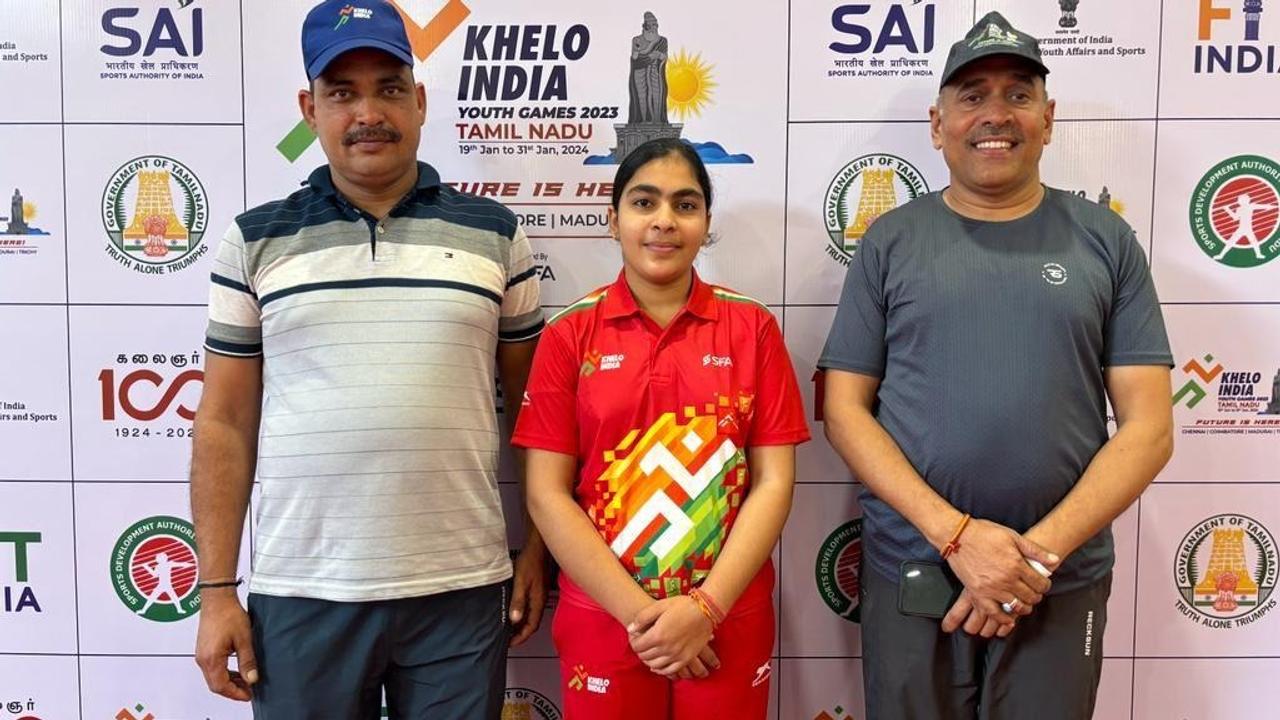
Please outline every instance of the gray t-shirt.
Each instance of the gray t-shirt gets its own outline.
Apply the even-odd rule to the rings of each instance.
[[[1071,490],[1108,436],[1102,367],[1124,365],[1172,365],[1167,336],[1145,257],[1130,227],[1111,210],[1059,190],[1048,189],[1041,205],[1027,216],[1008,222],[980,222],[962,217],[945,206],[940,193],[930,193],[879,218],[868,231],[850,264],[832,328],[818,364],[822,367],[881,377],[876,416],[926,482],[959,509],[1023,532],[1048,513]],[[895,509],[863,490],[865,556],[872,569],[896,581],[902,560],[940,560],[937,551]],[[1053,592],[1069,591],[1105,577],[1114,561],[1110,528],[1105,528],[1070,556],[1054,577]]]

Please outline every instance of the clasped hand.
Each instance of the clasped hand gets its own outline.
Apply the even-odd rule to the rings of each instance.
[[[653,602],[640,611],[627,627],[631,648],[652,671],[672,679],[702,678],[721,665],[709,644],[713,637],[713,626],[710,620],[699,608],[691,597],[680,595]]]
[[[1041,602],[1051,586],[1050,580],[1035,570],[1027,561],[1035,560],[1051,571],[1057,568],[1060,558],[1009,528],[992,522],[975,518],[967,526],[959,539],[960,549],[947,558],[951,568],[965,589],[943,619],[942,630],[952,632],[961,627],[968,633],[986,638],[1007,636],[1014,628],[1019,617],[1031,614],[1035,605]],[[1012,612],[1006,612],[1002,604],[1012,608]]]

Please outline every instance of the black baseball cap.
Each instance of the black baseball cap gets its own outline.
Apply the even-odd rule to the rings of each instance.
[[[1049,70],[1043,63],[1037,39],[1015,28],[998,12],[992,11],[980,19],[968,32],[963,39],[952,45],[942,75],[940,87],[945,86],[959,70],[970,63],[982,58],[995,55],[1009,55],[1022,58],[1031,63],[1042,77],[1048,74]]]

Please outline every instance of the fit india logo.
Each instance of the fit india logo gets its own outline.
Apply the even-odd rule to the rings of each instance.
[[[822,543],[815,561],[815,580],[819,594],[825,604],[837,615],[851,622],[860,623],[859,584],[859,573],[862,560],[862,518],[857,518],[841,525],[831,532]]]
[[[129,610],[151,622],[172,622],[190,617],[200,610],[200,598],[196,588],[198,569],[194,527],[186,520],[171,516],[152,516],[135,523],[121,534],[111,553],[110,570],[112,585],[121,601]]]
[[[532,689],[520,687],[514,687],[505,689],[503,706],[501,714],[501,720],[560,720],[563,716],[558,707],[546,696]]]
[[[196,262],[208,249],[203,240],[208,221],[209,206],[205,190],[198,176],[186,165],[172,158],[156,155],[136,157],[120,166],[112,175],[105,186],[101,204],[102,219],[109,241],[106,251],[110,258],[123,266],[145,275],[158,275],[181,271]]]
[[[42,533],[26,531],[0,531],[0,548],[10,544],[13,549],[13,574],[10,579],[7,572],[0,573],[0,589],[3,593],[3,611],[7,614],[11,613],[15,614],[27,611],[37,613],[42,612],[37,596],[31,585],[29,575],[29,546],[40,544],[42,539]],[[5,568],[3,550],[0,549],[0,571]]]
[[[1196,27],[1198,43],[1194,47],[1193,69],[1195,74],[1246,74],[1259,73],[1273,74],[1280,71],[1276,46],[1260,43],[1264,0],[1235,0],[1235,7],[1220,5],[1214,0],[1199,0]]]
[[[1216,262],[1234,268],[1252,268],[1268,263],[1280,253],[1280,165],[1267,158],[1255,155],[1240,155],[1225,160],[1210,168],[1195,186],[1190,205],[1190,224],[1194,239],[1202,251]]]
[[[823,212],[824,223],[828,238],[826,249],[829,256],[847,266],[870,225],[883,214],[929,191],[922,173],[905,159],[889,154],[868,154],[857,158],[843,166],[832,180],[825,194]]]
[[[1227,513],[1213,516],[1200,522],[1185,535],[1179,544],[1175,564],[1175,579],[1179,595],[1176,606],[1182,615],[1204,627],[1223,629],[1244,627],[1258,620],[1275,608],[1277,601],[1272,595],[1276,585],[1277,571],[1276,542],[1270,531],[1255,519],[1239,514]]]
[[[425,25],[418,24],[404,8],[405,0],[389,0],[390,4],[397,10],[405,27],[414,56],[421,62],[425,62],[448,37],[459,28],[471,12],[463,0],[448,0]],[[316,135],[304,121],[299,121],[276,145],[277,151],[290,163],[294,162],[316,141]],[[349,5],[341,9],[335,30],[344,24],[354,15],[357,19],[370,17],[372,11]],[[368,17],[359,13],[371,13]]]

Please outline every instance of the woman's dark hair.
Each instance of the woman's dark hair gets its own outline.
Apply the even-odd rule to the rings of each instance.
[[[645,142],[630,153],[620,164],[614,178],[611,201],[614,211],[618,210],[624,189],[639,169],[651,161],[673,155],[677,155],[686,161],[693,171],[704,197],[706,209],[710,212],[712,204],[712,193],[711,182],[704,163],[692,146],[677,138],[662,138]]]

